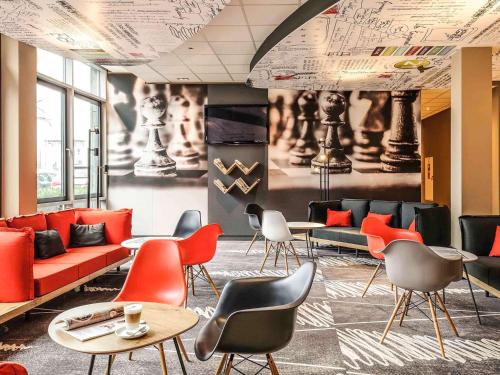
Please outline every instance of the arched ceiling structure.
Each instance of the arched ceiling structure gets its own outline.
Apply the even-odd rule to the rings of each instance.
[[[451,57],[460,47],[500,46],[500,0],[313,0],[304,4],[275,30],[260,47],[252,61],[247,84],[253,87],[266,88],[332,90],[395,90],[445,88],[450,84]],[[498,48],[493,48],[493,79],[500,79],[500,54]]]

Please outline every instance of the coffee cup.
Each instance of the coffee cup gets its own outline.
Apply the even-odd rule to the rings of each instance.
[[[141,316],[143,305],[136,303],[134,304],[129,304],[124,306],[124,310],[125,322],[127,331],[132,332],[138,330],[140,325],[141,320]]]

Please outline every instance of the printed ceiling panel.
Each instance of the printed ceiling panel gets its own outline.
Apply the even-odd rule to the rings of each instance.
[[[307,2],[274,31],[262,45],[252,61],[250,73],[247,84],[254,87],[329,90],[396,90],[430,88],[444,88],[450,85],[450,56],[463,46],[500,46],[500,0],[393,0],[389,1],[373,0],[331,0],[329,1]],[[496,50],[493,59],[493,78],[500,78],[500,57]]]
[[[78,56],[96,64],[109,65],[134,65],[147,63],[158,57],[160,52],[169,52],[194,35],[226,6],[230,0],[132,0],[125,1],[105,0],[0,0],[0,33],[34,46],[70,57]]]

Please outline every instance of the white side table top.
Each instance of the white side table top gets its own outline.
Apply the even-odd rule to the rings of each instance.
[[[456,259],[457,256],[462,256],[463,263],[469,263],[474,262],[478,260],[478,256],[470,252],[458,249],[446,247],[430,246],[433,251],[439,255],[444,258],[452,259]]]
[[[300,229],[308,230],[313,229],[321,228],[325,227],[325,224],[312,222],[287,222],[288,227],[293,230]]]
[[[121,243],[121,246],[126,248],[133,249],[137,249],[141,247],[146,241],[156,239],[166,239],[175,240],[179,240],[183,239],[179,237],[167,236],[150,236],[148,237],[138,237],[126,240]]]

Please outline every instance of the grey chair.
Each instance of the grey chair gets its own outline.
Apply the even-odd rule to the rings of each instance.
[[[224,371],[228,375],[233,368],[240,373],[234,360],[235,354],[247,360],[253,355],[266,354],[267,363],[260,369],[269,368],[273,375],[278,375],[278,371],[271,354],[285,347],[293,337],[298,307],[303,303],[310,291],[316,270],[316,263],[308,262],[303,265],[292,275],[285,278],[274,278],[268,277],[231,280],[226,284],[218,303],[213,316],[200,331],[195,342],[195,353],[198,359],[204,361],[210,359],[215,351],[224,354],[217,370],[217,375]]]
[[[173,237],[186,238],[194,233],[202,227],[201,212],[198,210],[185,210],[182,214],[178,222],[174,231]]]
[[[413,296],[418,296],[422,298],[418,293],[422,293],[424,301],[428,302],[437,339],[442,357],[446,358],[436,312],[437,307],[442,310],[452,330],[458,337],[458,332],[438,292],[446,287],[453,281],[458,281],[462,279],[462,256],[457,253],[457,258],[443,258],[423,244],[414,241],[404,240],[398,240],[391,242],[383,251],[385,258],[386,273],[389,279],[394,285],[404,290],[403,294],[399,299],[388,322],[380,341],[382,344],[396,316],[400,313],[400,325],[402,325],[404,318],[410,308],[419,306],[411,302]]]
[[[249,224],[250,226],[255,232],[250,244],[246,252],[246,256],[256,240],[259,238],[266,239],[262,235],[261,231],[262,227],[263,208],[257,204],[253,203],[250,203],[246,205],[244,213],[248,216]]]

